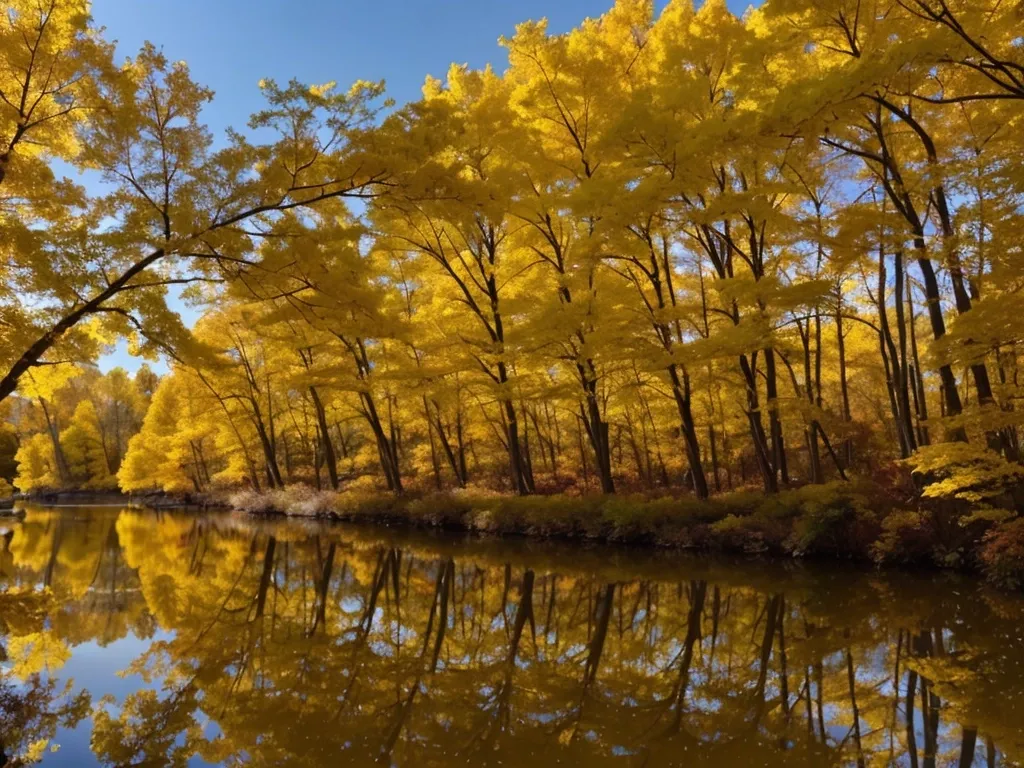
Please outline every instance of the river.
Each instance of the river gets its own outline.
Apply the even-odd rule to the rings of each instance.
[[[290,520],[260,520],[224,513],[154,512],[111,508],[29,508],[23,519],[0,519],[0,756],[39,759],[44,766],[208,765],[307,766],[369,765],[638,766],[977,766],[1024,765],[1024,597],[991,590],[972,577],[941,572],[907,573],[847,565],[716,559],[669,552],[521,540],[498,540]]]

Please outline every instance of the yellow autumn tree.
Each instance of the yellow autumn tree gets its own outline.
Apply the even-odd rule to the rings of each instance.
[[[111,472],[109,452],[112,449],[105,444],[96,411],[91,401],[83,400],[76,408],[69,425],[60,435],[60,441],[66,458],[73,483],[85,489],[111,489],[116,487],[116,479]]]

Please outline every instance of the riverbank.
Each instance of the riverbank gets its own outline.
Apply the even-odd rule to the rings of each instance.
[[[51,506],[136,506],[154,509],[179,509],[185,507],[204,509],[227,509],[229,504],[225,496],[208,494],[173,494],[157,491],[146,493],[122,493],[118,491],[72,490],[55,490],[16,495],[11,503],[24,502],[32,504]]]
[[[754,554],[793,558],[827,558],[981,571],[989,580],[1012,589],[1024,585],[1024,518],[940,505],[915,504],[878,485],[864,482],[839,482],[785,490],[773,496],[751,491],[717,495],[703,502],[690,497],[594,496],[513,496],[475,492],[455,492],[416,496],[315,491],[301,486],[259,494],[248,491],[232,494],[230,507],[253,514],[336,519],[350,522],[556,539],[623,543],[684,550]]]

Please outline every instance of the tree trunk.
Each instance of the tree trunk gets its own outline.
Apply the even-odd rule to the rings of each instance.
[[[881,353],[886,374],[887,386],[893,418],[896,425],[902,458],[908,458],[917,448],[909,407],[907,379],[903,374],[905,367],[905,344],[903,357],[899,353],[893,340],[889,325],[886,301],[886,284],[887,276],[884,251],[879,247],[878,284],[876,300],[879,319]],[[900,265],[897,269],[896,281],[899,289],[898,297],[902,296],[902,269]],[[902,302],[897,298],[897,307],[902,308]],[[902,319],[902,312],[898,310],[897,317]],[[898,263],[903,264],[900,257]]]
[[[719,473],[719,468],[717,447],[716,434],[713,423],[708,428],[710,449],[713,477],[715,485],[715,489],[717,493],[721,493],[721,483]]]
[[[327,421],[325,409],[316,388],[310,384],[309,390],[315,409],[321,445],[330,483],[333,490],[339,490],[339,481],[337,469],[337,461]]]
[[[837,304],[835,319],[836,327],[841,397],[841,408],[844,424],[849,425],[852,421],[849,392],[845,344],[845,334],[843,325],[841,297]],[[843,442],[842,451],[843,463],[848,469],[852,464],[852,440],[847,436]]]
[[[388,490],[400,494],[403,490],[397,452],[394,445],[385,431],[373,398],[369,391],[360,392],[360,398],[363,405],[362,412],[371,428],[376,440],[381,467],[384,474]]]
[[[909,316],[909,327],[911,350],[913,361],[911,372],[915,406],[915,410],[917,417],[918,445],[925,446],[930,444],[929,430],[925,423],[928,418],[927,402],[916,336],[916,319],[914,309],[912,285],[907,279],[906,284],[906,298]]]
[[[903,298],[905,273],[903,251],[897,250],[894,254],[894,302],[897,327],[898,349],[898,364],[896,382],[902,420],[911,452],[917,448],[917,437],[910,409],[910,380],[909,371],[910,367],[907,344],[907,332]]]
[[[602,419],[599,405],[597,400],[596,393],[588,392],[586,400],[586,409],[580,408],[581,420],[586,430],[588,438],[594,453],[596,469],[603,493],[610,494],[615,492],[614,483],[611,471],[611,457],[609,435],[609,424]]]
[[[532,490],[528,484],[520,442],[518,420],[513,402],[509,399],[504,399],[503,404],[506,420],[506,431],[507,449],[509,456],[510,471],[513,487],[519,495],[523,496],[531,494]]]
[[[818,439],[817,418],[812,418],[810,427],[805,431],[808,450],[808,458],[810,479],[812,483],[823,483],[823,475],[821,465]],[[812,368],[810,348],[810,329],[804,330],[803,325],[798,323],[803,347],[805,394],[812,409],[816,407],[814,390],[812,386]],[[818,359],[819,366],[817,380],[820,385],[820,320],[818,326],[818,338],[819,342]]]
[[[709,495],[708,487],[702,464],[699,443],[692,414],[691,405],[689,377],[684,369],[680,377],[678,366],[671,364],[668,369],[673,388],[673,393],[679,413],[681,422],[681,431],[693,480],[694,490],[699,499],[707,499]]]
[[[765,491],[769,493],[778,493],[778,488],[777,478],[772,465],[767,437],[764,430],[761,418],[755,371],[751,362],[746,355],[740,355],[739,360],[746,384],[747,406],[747,413],[756,460],[764,485]]]
[[[770,347],[764,349],[766,368],[766,397],[768,402],[771,442],[771,455],[773,471],[783,484],[788,484],[789,480],[781,421],[779,416],[778,407],[777,376],[774,350]]]
[[[56,416],[51,416],[44,397],[38,398],[47,426],[47,430],[51,440],[58,477],[63,488],[69,487],[72,480],[69,466],[59,438],[59,427],[56,420]]]
[[[944,337],[946,330],[941,308],[941,297],[933,265],[925,250],[924,238],[915,238],[914,245],[919,255],[917,261],[922,274],[928,314],[934,338],[937,341]],[[961,415],[962,410],[961,400],[958,393],[956,380],[950,364],[945,363],[939,366],[939,370],[945,407],[945,415],[953,417]],[[955,441],[968,441],[965,429],[961,426],[949,430],[950,438]]]
[[[460,451],[460,456],[456,456],[442,421],[440,407],[437,402],[433,400],[434,410],[434,417],[433,422],[443,451],[452,471],[459,488],[465,488],[466,482],[464,452]],[[428,408],[428,421],[431,415]]]
[[[529,436],[529,420],[527,416],[525,403],[522,403],[522,418],[520,421],[522,428],[522,438],[520,448],[520,452],[522,460],[522,466],[524,477],[527,487],[532,494],[535,490],[535,485]]]

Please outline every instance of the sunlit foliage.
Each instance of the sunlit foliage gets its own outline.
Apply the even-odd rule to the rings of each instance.
[[[391,105],[379,83],[258,83],[266,104],[242,130],[214,137],[200,119],[212,93],[152,44],[118,67],[82,2],[16,3],[2,21],[4,72],[0,81],[0,248],[4,248],[0,398],[32,401],[18,411],[22,490],[68,487],[205,493],[225,488],[276,489],[292,484],[395,492],[475,486],[514,492],[692,492],[697,498],[748,486],[773,494],[788,486],[870,476],[909,498],[916,494],[992,522],[1014,515],[1021,498],[1021,289],[1024,284],[1024,53],[1020,5],[999,0],[767,0],[738,18],[722,2],[619,0],[603,15],[556,35],[542,21],[524,22],[503,40],[507,69],[452,66],[443,78],[426,77],[420,100]],[[173,371],[158,385],[107,373],[100,389],[72,376],[118,337],[140,354],[165,356]],[[203,312],[189,330],[165,300],[179,290]],[[96,195],[57,172],[65,163],[105,181]],[[142,419],[137,406],[156,390],[151,411]]]

